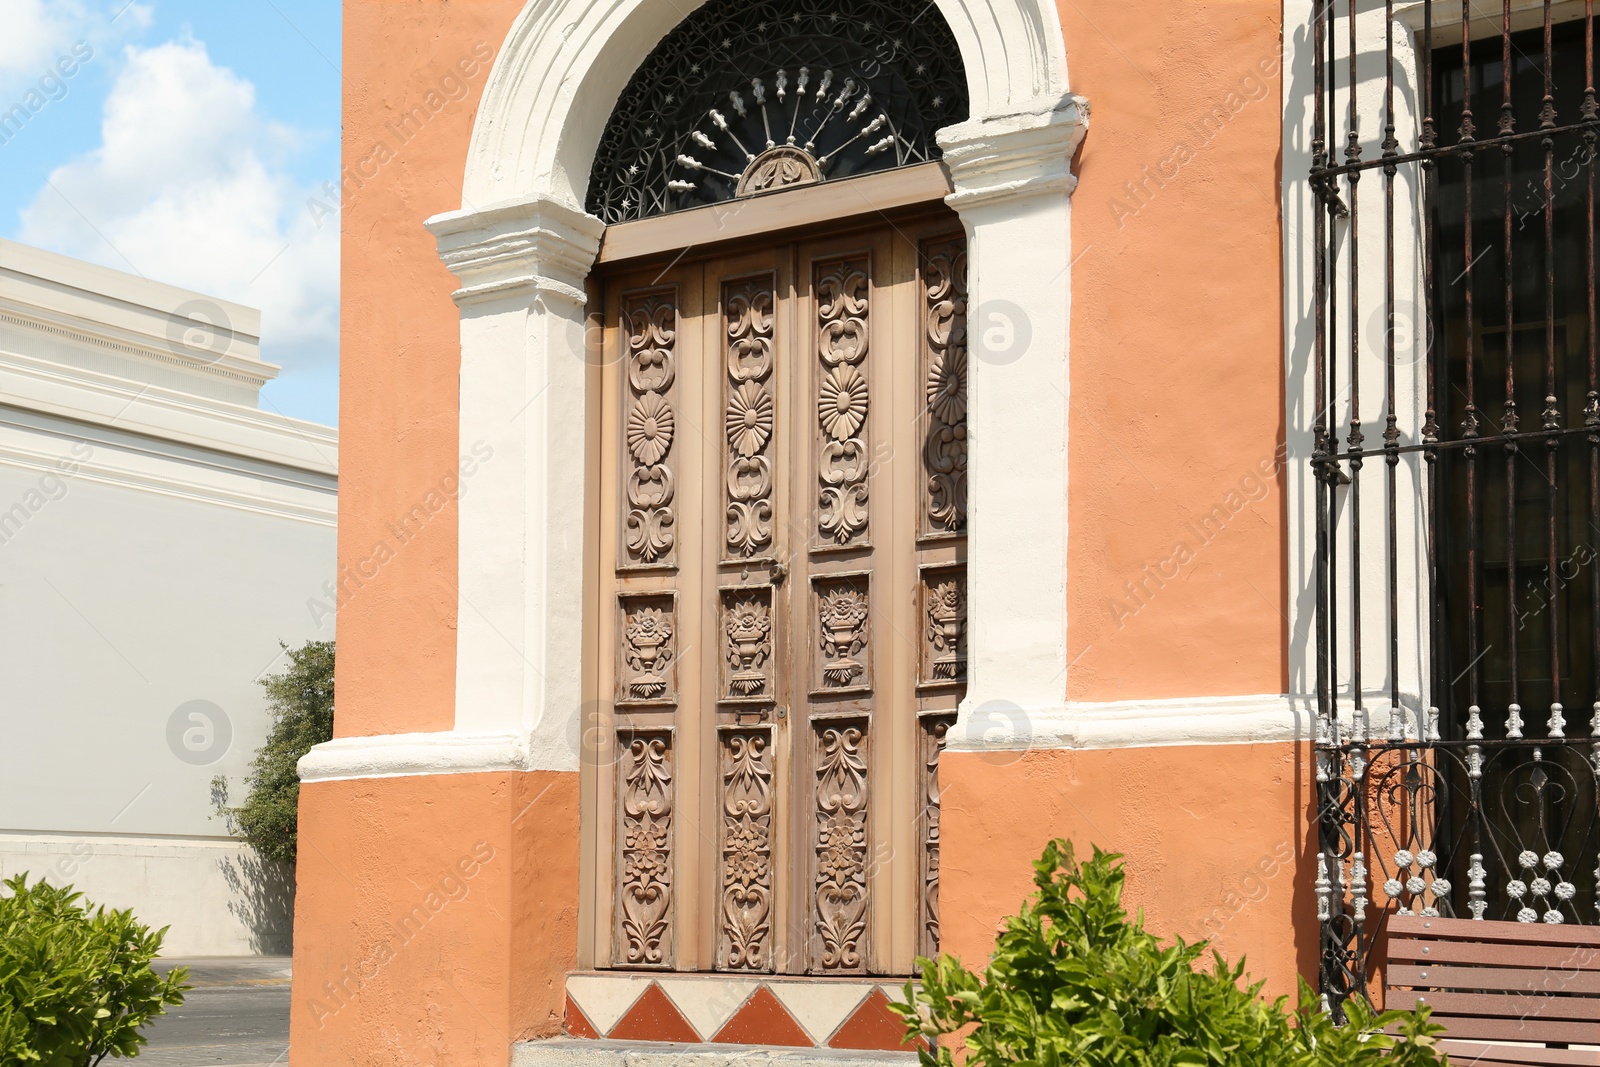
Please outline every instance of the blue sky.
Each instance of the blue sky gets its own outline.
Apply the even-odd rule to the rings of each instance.
[[[263,357],[284,367],[280,378],[263,389],[263,408],[318,422],[337,422],[337,217],[318,217],[306,206],[339,171],[341,17],[339,0],[2,0],[8,25],[0,39],[0,113],[42,88],[46,101],[21,129],[0,144],[0,235],[262,308]],[[68,78],[53,79],[58,58],[88,57]]]

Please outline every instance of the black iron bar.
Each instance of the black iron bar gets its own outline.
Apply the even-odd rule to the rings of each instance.
[[[1584,435],[1591,431],[1585,426],[1558,427],[1550,429],[1519,430],[1516,434],[1508,435],[1496,433],[1468,438],[1464,436],[1457,439],[1423,440],[1396,446],[1401,454],[1427,451],[1433,449],[1446,450],[1475,448],[1498,444],[1504,445],[1508,440],[1519,443],[1535,441],[1545,442],[1552,438],[1563,438]],[[1386,454],[1383,448],[1361,449],[1360,454],[1364,457],[1380,456]],[[1332,459],[1336,461],[1346,459],[1356,454],[1349,451],[1341,451]]]
[[[1586,163],[1585,208],[1587,375],[1587,389],[1584,419],[1589,445],[1589,539],[1592,549],[1600,532],[1600,378],[1597,374],[1596,275],[1596,132],[1590,128],[1584,135]],[[1585,88],[1582,114],[1585,120],[1592,121],[1600,114],[1600,106],[1597,102],[1594,73],[1594,0],[1585,0]],[[1591,567],[1590,615],[1592,701],[1600,701],[1600,566]]]
[[[1397,477],[1399,432],[1396,405],[1395,297],[1395,218],[1394,189],[1397,167],[1391,162],[1384,170],[1385,222],[1385,384],[1387,415],[1384,436],[1387,469],[1389,636],[1388,674],[1390,678],[1391,716],[1401,708],[1399,668],[1398,519]],[[1392,159],[1398,152],[1394,106],[1394,69],[1393,0],[1385,0],[1386,27],[1385,50],[1385,123],[1382,149],[1385,158]]]
[[[1431,660],[1430,687],[1432,702],[1448,710],[1450,703],[1443,665],[1447,661],[1443,653],[1446,632],[1442,606],[1439,549],[1439,526],[1441,481],[1437,459],[1438,423],[1439,379],[1436,372],[1435,337],[1432,313],[1417,314],[1423,324],[1427,406],[1422,431],[1422,451],[1427,470],[1428,492],[1427,504],[1428,604]],[[1424,27],[1422,85],[1423,114],[1419,145],[1421,150],[1423,243],[1423,294],[1428,307],[1434,299],[1434,220],[1430,207],[1434,202],[1437,165],[1431,153],[1437,148],[1434,109],[1433,58],[1434,45],[1432,15],[1433,0],[1424,0]]]
[[[1362,674],[1362,618],[1361,488],[1362,456],[1354,454],[1350,460],[1349,507],[1350,511],[1351,667],[1353,706],[1353,726],[1359,739],[1368,736]],[[1349,214],[1348,241],[1350,308],[1349,314],[1350,422],[1347,443],[1350,453],[1357,453],[1364,441],[1360,418],[1361,346],[1360,341],[1359,236],[1359,182],[1361,171],[1346,172]],[[1357,95],[1359,82],[1356,0],[1348,0],[1348,126],[1345,150],[1346,161],[1354,163],[1361,160]]]
[[[1557,429],[1560,424],[1555,346],[1554,211],[1555,186],[1554,139],[1556,112],[1553,95],[1553,45],[1552,0],[1543,0],[1543,69],[1544,88],[1540,126],[1548,135],[1544,140],[1544,190],[1546,382],[1546,406],[1542,416],[1545,430]],[[1559,622],[1560,591],[1557,572],[1559,558],[1558,523],[1558,482],[1559,436],[1546,439],[1546,467],[1548,511],[1548,560],[1547,583],[1551,677],[1551,733],[1555,731],[1558,712],[1556,706],[1561,703],[1561,664]]]
[[[1542,128],[1515,133],[1507,137],[1497,136],[1456,143],[1399,155],[1392,161],[1397,165],[1462,156],[1469,156],[1505,144],[1540,139],[1547,135]],[[1325,166],[1310,173],[1313,178],[1330,180],[1350,171],[1361,171],[1380,168],[1388,164],[1385,159],[1377,158],[1359,162]],[[1589,121],[1582,121],[1558,127],[1553,131],[1557,135],[1580,133],[1600,128],[1600,119]]]
[[[1317,641],[1316,660],[1318,713],[1322,722],[1330,722],[1335,713],[1330,705],[1330,679],[1327,656],[1329,644],[1328,619],[1328,511],[1330,495],[1326,462],[1329,450],[1325,389],[1327,321],[1327,284],[1325,263],[1329,227],[1321,201],[1312,205],[1314,295],[1313,452],[1312,473],[1315,484],[1315,536],[1316,540],[1315,603]],[[1324,22],[1320,14],[1313,14],[1313,87],[1312,154],[1314,171],[1326,163],[1327,145],[1324,126],[1323,87],[1324,77]]]
[[[1473,444],[1464,449],[1467,466],[1465,496],[1467,512],[1467,523],[1468,685],[1470,705],[1480,705],[1480,590],[1478,581],[1480,561],[1477,485],[1477,450]],[[1463,275],[1466,325],[1465,350],[1465,413],[1462,436],[1469,441],[1479,436],[1479,422],[1475,400],[1475,361],[1476,321],[1474,315],[1473,192],[1473,155],[1470,149],[1463,156],[1464,217],[1463,244],[1465,270]],[[1459,143],[1470,146],[1475,132],[1472,110],[1471,20],[1470,0],[1462,0],[1461,37],[1462,65],[1462,111],[1459,129]]]
[[[1518,446],[1515,437],[1518,423],[1515,392],[1514,291],[1513,253],[1514,232],[1512,195],[1515,143],[1507,141],[1502,144],[1504,221],[1503,242],[1503,272],[1505,335],[1505,406],[1502,421],[1506,477],[1507,638],[1509,666],[1509,704],[1520,705],[1517,599],[1518,589],[1517,580],[1516,469]],[[1505,137],[1515,132],[1515,119],[1512,96],[1511,0],[1503,0],[1502,29],[1502,102],[1499,133]]]
[[[1342,740],[1338,703],[1339,675],[1339,601],[1338,594],[1339,554],[1333,547],[1337,531],[1338,487],[1340,474],[1335,466],[1326,471],[1329,479],[1327,579],[1330,591],[1327,604],[1328,635],[1327,654],[1333,710],[1330,734],[1335,741]],[[1327,382],[1327,443],[1330,453],[1337,450],[1334,426],[1334,408],[1338,401],[1338,379],[1339,355],[1335,339],[1338,333],[1340,284],[1337,270],[1336,229],[1330,219],[1326,271],[1328,298],[1327,334],[1325,338]],[[1337,82],[1336,65],[1336,18],[1333,0],[1328,0],[1321,7],[1326,24],[1323,40],[1326,51],[1324,70],[1326,78],[1324,116],[1328,160],[1333,156]],[[1336,179],[1329,178],[1328,185],[1331,190]]]

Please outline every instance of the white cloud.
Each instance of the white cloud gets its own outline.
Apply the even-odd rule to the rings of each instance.
[[[257,108],[253,84],[211,61],[203,42],[184,40],[124,50],[124,64],[104,104],[101,147],[57,168],[22,215],[20,240],[262,309],[263,356],[285,365],[285,373],[325,371],[337,357],[338,231],[335,218],[318,227],[305,206],[314,191],[295,186],[282,163],[298,142],[296,130],[267,120]]]
[[[3,0],[5,25],[0,37],[0,91],[8,101],[18,90],[35,82],[50,70],[58,58],[69,53],[75,42],[84,41],[97,50],[109,47],[117,37],[148,25],[153,14],[148,6],[123,0],[92,4],[79,0]]]

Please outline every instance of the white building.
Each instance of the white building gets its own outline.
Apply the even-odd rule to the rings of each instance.
[[[258,391],[279,369],[260,359],[258,311],[7,241],[0,241],[0,798],[0,876],[25,871],[82,889],[93,901],[132,909],[147,923],[171,926],[165,951],[178,956],[287,952],[292,877],[263,867],[213,813],[211,780],[220,774],[231,780],[234,798],[267,726],[260,677],[284,668],[280,645],[334,637],[332,618],[310,602],[326,602],[335,567],[337,432],[258,409]]]

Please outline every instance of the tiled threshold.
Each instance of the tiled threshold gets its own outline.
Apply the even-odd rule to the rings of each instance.
[[[915,1067],[918,1058],[911,1052],[863,1051],[722,1044],[656,1043],[562,1038],[515,1044],[510,1067]]]
[[[616,972],[588,972],[568,976],[565,1027],[566,1037],[615,1042],[665,1042],[707,1050],[727,1046],[915,1054],[905,1042],[905,1024],[890,1008],[891,1001],[903,1000],[903,980],[709,975],[657,975]]]

